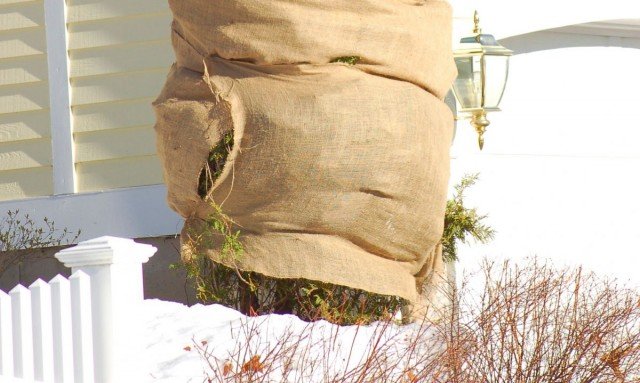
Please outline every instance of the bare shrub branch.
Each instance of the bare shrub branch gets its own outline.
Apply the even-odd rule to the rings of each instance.
[[[10,210],[0,220],[0,276],[10,267],[19,263],[28,256],[32,256],[36,253],[27,251],[32,250],[59,246],[69,244],[76,242],[80,235],[80,230],[74,233],[65,228],[58,230],[53,221],[45,217],[39,222],[34,219],[28,214],[20,214],[19,210],[12,211]]]
[[[534,259],[526,265],[521,266],[506,262],[500,265],[486,261],[482,267],[483,285],[479,295],[463,288],[460,294],[459,317],[456,322],[450,322],[447,334],[448,349],[447,382],[514,382],[518,383],[557,382],[597,382],[608,383],[637,382],[640,378],[640,300],[637,292],[620,287],[613,281],[600,278],[581,269],[555,269],[549,264]]]
[[[479,279],[470,279],[457,289],[449,288],[454,309],[449,311],[450,316],[436,323],[428,322],[399,326],[390,321],[377,322],[371,326],[336,326],[323,321],[304,324],[302,329],[292,326],[284,330],[275,342],[265,341],[271,329],[256,318],[249,318],[238,332],[231,350],[220,345],[194,343],[206,367],[206,382],[319,382],[470,383],[474,382],[509,383],[628,383],[640,381],[640,299],[638,293],[580,269],[555,269],[549,263],[533,260],[525,265],[485,262]]]

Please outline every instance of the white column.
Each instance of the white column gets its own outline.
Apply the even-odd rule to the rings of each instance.
[[[53,185],[54,195],[71,194],[76,192],[76,185],[71,103],[68,50],[68,38],[66,24],[66,0],[44,0],[45,14],[45,26],[47,49],[51,134],[52,145]]]
[[[57,259],[72,269],[73,274],[79,270],[90,276],[91,287],[95,380],[102,383],[140,381],[144,376],[144,364],[141,360],[143,341],[140,337],[142,332],[141,311],[143,296],[142,266],[158,249],[149,245],[136,243],[129,239],[109,237],[102,237],[83,242],[74,247],[63,250],[56,254]]]

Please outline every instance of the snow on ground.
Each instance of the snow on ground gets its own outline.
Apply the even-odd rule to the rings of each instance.
[[[307,323],[291,315],[271,315],[255,317],[247,317],[234,310],[218,305],[205,306],[198,304],[191,307],[176,303],[157,300],[146,300],[143,307],[145,327],[146,355],[149,382],[206,382],[207,377],[213,378],[216,368],[220,375],[226,368],[232,372],[241,370],[252,357],[257,357],[260,363],[254,366],[269,374],[268,382],[324,382],[328,376],[348,376],[347,371],[353,370],[362,365],[373,345],[393,361],[399,379],[406,369],[434,351],[429,341],[420,341],[419,350],[412,350],[408,344],[419,335],[429,338],[429,331],[419,324],[403,326],[379,323],[369,326],[337,326],[324,321]]]

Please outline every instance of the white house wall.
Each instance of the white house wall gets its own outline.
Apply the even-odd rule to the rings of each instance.
[[[637,91],[640,87],[640,78],[634,74],[640,66],[640,49],[614,47],[575,47],[530,52],[513,56],[510,71],[510,78],[501,107],[503,112],[489,114],[490,125],[485,136],[486,142],[482,153],[477,148],[475,133],[467,121],[458,121],[458,133],[453,147],[452,184],[468,173],[480,173],[480,181],[469,193],[468,203],[489,215],[488,222],[497,230],[496,239],[486,246],[472,245],[463,248],[460,254],[464,268],[472,268],[481,257],[522,259],[532,255],[548,258],[559,264],[583,264],[589,269],[631,280],[640,286],[640,226],[637,219],[640,215],[640,133],[637,116]]]

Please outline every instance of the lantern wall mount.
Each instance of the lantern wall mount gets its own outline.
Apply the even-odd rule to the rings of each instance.
[[[453,85],[453,90],[460,107],[459,111],[463,117],[469,118],[471,124],[478,134],[478,143],[481,151],[484,145],[484,134],[490,122],[487,118],[487,112],[500,111],[499,104],[502,98],[508,77],[509,59],[513,52],[497,43],[496,39],[491,35],[482,33],[477,10],[474,14],[474,24],[473,35],[461,39],[459,47],[454,50],[454,58],[458,71],[458,75]]]

